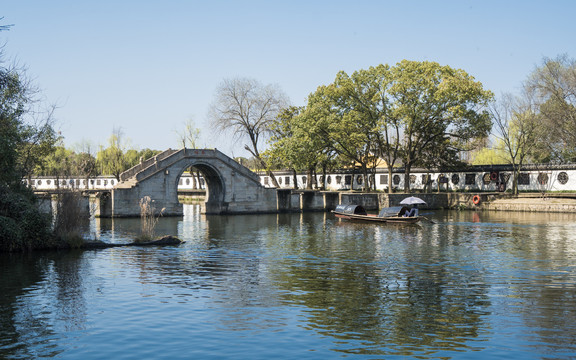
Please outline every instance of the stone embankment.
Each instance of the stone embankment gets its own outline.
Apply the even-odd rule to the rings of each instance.
[[[565,198],[543,197],[538,198],[530,197],[521,197],[517,198],[503,198],[494,200],[481,205],[480,208],[487,210],[505,211],[526,212],[547,212],[570,213],[576,213],[576,199]]]

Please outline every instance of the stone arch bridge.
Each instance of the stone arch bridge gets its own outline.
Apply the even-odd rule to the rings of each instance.
[[[129,217],[140,216],[139,202],[143,197],[148,196],[153,200],[156,209],[165,209],[163,215],[168,216],[178,216],[183,215],[183,205],[179,202],[177,190],[179,179],[184,171],[193,166],[202,172],[207,186],[206,194],[205,213],[210,214],[224,214],[270,212],[278,211],[277,190],[266,188],[261,185],[259,176],[216,149],[183,149],[178,150],[167,150],[150,159],[144,161],[120,175],[120,182],[108,193],[102,193],[92,199],[95,210],[95,215],[101,217]]]

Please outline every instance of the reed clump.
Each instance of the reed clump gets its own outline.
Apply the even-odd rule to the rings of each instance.
[[[61,243],[66,244],[70,247],[74,248],[82,246],[84,241],[82,234],[83,230],[89,225],[90,213],[88,209],[82,206],[83,198],[80,191],[63,191],[56,196],[56,207],[54,210],[54,217],[53,232],[56,237]]]
[[[141,198],[139,203],[140,207],[141,223],[141,234],[134,241],[138,243],[146,242],[154,240],[155,236],[155,229],[159,219],[162,215],[166,208],[162,208],[156,216],[156,209],[154,205],[154,201],[148,196]]]

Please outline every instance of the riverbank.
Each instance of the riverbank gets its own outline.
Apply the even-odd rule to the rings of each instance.
[[[428,203],[420,208],[430,210],[447,209],[509,211],[525,212],[576,213],[576,193],[521,193],[517,198],[507,193],[495,192],[463,193],[452,192],[430,193],[395,193],[391,194],[378,192],[374,193],[366,193],[347,191],[334,192],[330,191],[295,190],[279,190],[281,200],[278,212],[294,212],[331,211],[339,204],[356,204],[361,205],[368,210],[377,211],[385,207],[400,206],[400,201],[409,196],[418,196]],[[184,196],[179,199],[183,203],[191,203],[200,204],[205,200],[198,198],[188,198]],[[473,200],[477,196],[477,203]]]
[[[529,212],[572,213],[576,213],[576,194],[547,194],[527,193],[514,197],[509,194],[496,192],[474,193],[418,193],[414,194],[396,193],[392,194],[378,193],[355,193],[343,192],[339,195],[340,203],[349,204],[359,204],[370,210],[378,210],[385,207],[399,206],[401,200],[408,196],[416,195],[428,203],[420,208],[429,210],[448,209],[473,210]]]

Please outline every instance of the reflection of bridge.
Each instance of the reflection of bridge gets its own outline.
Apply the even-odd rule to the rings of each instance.
[[[107,195],[91,199],[96,205],[96,216],[110,217],[119,217],[140,216],[139,200],[148,195],[154,202],[155,208],[159,210],[164,208],[164,215],[171,216],[183,214],[183,206],[179,203],[177,189],[180,176],[187,169],[193,166],[201,172],[206,182],[206,195],[205,212],[210,214],[273,212],[277,210],[277,198],[275,189],[267,189],[261,185],[259,176],[255,174],[218,150],[198,149],[182,149],[178,150],[167,150],[156,156],[143,162],[121,174],[120,181],[111,191],[109,198]]]

